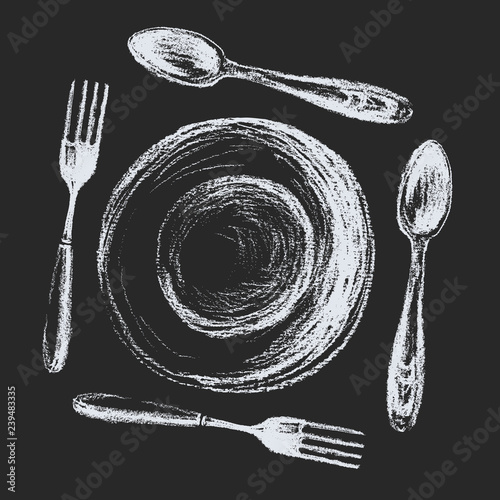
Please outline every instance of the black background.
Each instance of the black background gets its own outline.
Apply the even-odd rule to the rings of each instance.
[[[90,499],[132,498],[235,499],[241,491],[254,498],[404,499],[446,460],[452,460],[459,470],[433,493],[433,498],[499,498],[498,464],[499,434],[494,434],[465,462],[452,451],[455,443],[485,424],[488,408],[498,409],[497,293],[496,198],[499,88],[454,130],[443,118],[445,111],[474,93],[480,75],[499,81],[498,29],[492,1],[460,2],[402,1],[403,10],[348,63],[338,46],[342,42],[353,43],[354,30],[371,20],[370,10],[386,9],[387,1],[304,2],[243,0],[220,19],[211,1],[71,1],[16,53],[6,36],[10,31],[20,35],[23,15],[30,19],[41,9],[34,0],[4,3],[4,42],[5,58],[3,103],[4,149],[9,152],[3,166],[0,258],[2,271],[4,352],[8,386],[17,386],[17,498],[59,499],[65,493],[75,497],[76,478],[84,480],[93,469],[91,463],[107,460],[111,452],[118,449],[126,460],[92,492]],[[414,104],[414,116],[407,124],[396,126],[377,125],[343,118],[286,95],[244,81],[225,80],[206,90],[161,83],[124,119],[107,109],[115,130],[104,135],[97,172],[80,193],[75,220],[74,306],[97,294],[96,254],[101,217],[113,187],[140,153],[184,124],[227,116],[273,117],[273,109],[295,115],[289,123],[317,138],[341,155],[351,166],[367,197],[376,239],[376,261],[373,287],[362,322],[344,351],[316,375],[292,387],[262,395],[226,395],[184,388],[158,377],[136,361],[118,339],[105,312],[98,313],[92,323],[75,314],[81,333],[73,340],[66,368],[54,376],[40,369],[41,342],[49,282],[67,205],[67,190],[51,166],[58,156],[68,89],[73,78],[110,83],[110,103],[135,89],[148,73],[131,58],[125,43],[132,32],[161,24],[199,31],[219,44],[233,61],[295,73],[330,76],[370,82],[407,96]],[[425,304],[439,298],[446,279],[468,286],[426,329],[427,369],[425,396],[416,427],[404,435],[390,429],[385,408],[385,369],[357,394],[351,376],[363,376],[366,360],[374,362],[384,342],[391,343],[399,318],[409,262],[409,243],[398,228],[395,216],[396,196],[383,173],[397,173],[400,155],[408,159],[417,139],[426,140],[437,126],[447,133],[441,140],[452,164],[454,188],[453,208],[443,231],[429,244]],[[81,392],[107,392],[149,399],[170,397],[171,402],[219,417],[251,424],[272,415],[290,415],[362,429],[368,436],[361,470],[353,471],[296,459],[260,493],[246,482],[250,476],[277,459],[252,437],[216,430],[180,430],[159,428],[134,451],[121,441],[131,425],[87,420],[72,411],[71,399]],[[22,378],[20,372],[34,363],[35,370]]]

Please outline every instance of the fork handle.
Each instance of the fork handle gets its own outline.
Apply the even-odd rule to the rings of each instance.
[[[151,401],[140,401],[115,395],[97,393],[79,394],[73,401],[73,409],[80,414],[92,418],[113,422],[171,426],[182,427],[197,427],[203,425],[204,416],[200,413],[175,406]]]
[[[43,341],[43,357],[45,366],[49,372],[55,373],[60,371],[64,366],[68,353],[69,344],[72,334],[72,322],[71,318],[72,302],[73,258],[73,250],[71,242],[62,240],[58,247],[55,266],[52,277],[49,294],[49,306],[46,318]],[[55,345],[50,342],[49,335],[55,330]]]
[[[159,403],[155,401],[141,401],[115,395],[96,393],[79,394],[73,401],[73,407],[76,412],[87,417],[114,422],[172,426],[177,427],[211,427],[227,429],[254,434],[252,427],[213,418],[192,410],[188,410],[174,405]]]

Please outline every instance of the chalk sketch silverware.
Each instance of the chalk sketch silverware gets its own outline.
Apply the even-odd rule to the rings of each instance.
[[[398,198],[397,218],[400,229],[411,241],[411,264],[402,313],[397,330],[388,369],[387,392],[387,407],[390,423],[395,430],[403,432],[412,428],[416,421],[421,403],[424,383],[425,365],[425,351],[423,325],[423,305],[425,255],[429,240],[438,234],[445,222],[451,207],[452,193],[451,169],[445,152],[439,143],[429,140],[414,151],[402,175]]]
[[[212,86],[224,77],[246,79],[291,94],[315,105],[350,118],[386,124],[407,122],[412,114],[412,107],[407,99],[386,89],[364,83],[325,77],[300,76],[238,64],[226,58],[221,48],[212,41],[201,34],[178,28],[156,27],[140,31],[131,36],[128,42],[129,51],[137,61],[152,73],[167,80],[185,85],[201,87]]]
[[[57,251],[56,262],[51,282],[49,296],[49,310],[46,318],[43,341],[43,356],[45,367],[51,372],[58,372],[63,368],[67,355],[72,332],[71,320],[73,261],[72,236],[73,220],[77,197],[80,189],[89,179],[95,171],[98,158],[103,126],[105,110],[109,88],[105,83],[100,105],[98,111],[99,91],[99,83],[94,84],[92,99],[88,116],[84,123],[86,107],[88,82],[84,80],[76,125],[73,135],[71,126],[72,120],[75,85],[74,80],[71,86],[68,100],[64,131],[61,145],[59,161],[60,165],[60,173],[68,187],[69,193],[69,203],[62,238]],[[48,334],[55,329],[55,346],[49,343]]]
[[[92,418],[112,422],[173,426],[180,427],[214,427],[244,432],[255,436],[271,451],[282,455],[321,462],[348,468],[359,469],[361,457],[360,451],[365,445],[360,441],[364,435],[362,432],[348,428],[315,423],[292,417],[271,417],[256,425],[243,425],[213,418],[194,411],[184,409],[174,406],[148,401],[135,401],[131,399],[109,394],[90,393],[78,395],[73,401],[73,408],[77,413]]]

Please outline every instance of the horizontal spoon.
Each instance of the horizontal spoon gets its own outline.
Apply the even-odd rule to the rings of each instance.
[[[411,103],[405,98],[388,90],[373,85],[341,79],[322,77],[300,76],[239,64],[227,59],[221,48],[212,41],[199,33],[177,28],[157,27],[140,31],[131,36],[128,42],[128,47],[135,60],[152,73],[173,82],[189,86],[204,87],[212,86],[223,78],[240,78],[264,85],[300,98],[315,105],[350,118],[386,124],[403,123],[410,119],[412,112]]]

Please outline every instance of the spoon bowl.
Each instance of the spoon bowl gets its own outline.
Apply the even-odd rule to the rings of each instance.
[[[156,75],[175,83],[199,87],[209,87],[221,80],[223,73],[222,69],[225,58],[222,49],[209,39],[198,33],[182,29],[172,28],[151,28],[137,32],[128,39],[128,48],[136,61],[147,68]]]
[[[447,218],[451,207],[451,199],[452,185],[450,164],[442,147],[437,141],[428,140],[414,151],[401,180],[401,187],[398,198],[398,221],[400,229],[411,239],[416,237],[431,238],[438,234]]]

